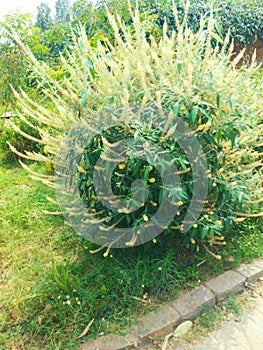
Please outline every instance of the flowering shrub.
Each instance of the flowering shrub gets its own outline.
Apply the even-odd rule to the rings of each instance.
[[[75,38],[67,58],[61,58],[63,67],[66,73],[64,80],[57,81],[43,63],[38,62],[17,36],[18,41],[32,62],[32,66],[41,81],[50,86],[43,92],[53,103],[53,109],[47,109],[37,104],[24,92],[15,92],[19,105],[26,114],[48,128],[39,129],[41,136],[39,143],[44,144],[50,155],[26,152],[22,157],[56,164],[56,157],[63,148],[61,141],[70,130],[81,121],[85,122],[89,131],[94,133],[94,125],[107,125],[108,114],[102,112],[108,108],[125,110],[136,104],[139,111],[149,108],[156,109],[161,117],[159,123],[152,125],[137,111],[127,124],[127,113],[115,114],[118,128],[106,130],[104,134],[97,135],[83,153],[78,166],[78,189],[86,206],[92,209],[96,220],[118,227],[120,216],[112,218],[95,196],[92,180],[95,161],[103,150],[127,136],[141,136],[157,144],[173,157],[182,176],[182,191],[173,220],[164,230],[168,233],[181,233],[183,244],[195,251],[202,244],[209,250],[205,243],[223,244],[225,234],[233,222],[241,222],[248,217],[261,216],[262,191],[263,89],[259,68],[253,63],[248,67],[236,68],[244,52],[231,61],[234,46],[229,37],[221,38],[215,33],[213,15],[208,20],[201,19],[199,29],[194,33],[187,27],[187,8],[181,23],[175,6],[173,12],[177,30],[169,36],[167,24],[163,25],[162,37],[156,41],[155,36],[146,37],[145,22],[141,20],[138,10],[132,15],[133,25],[127,27],[118,16],[107,14],[115,36],[114,45],[109,42],[98,43],[95,48],[91,46],[83,28]],[[177,116],[184,122],[203,148],[207,163],[208,194],[202,211],[190,230],[183,232],[182,223],[187,213],[193,193],[194,180],[192,174],[192,166],[187,159],[187,155],[169,138],[176,125]],[[116,171],[111,180],[114,193],[118,196],[130,196],[131,180],[142,178],[148,182],[151,193],[145,206],[138,211],[132,221],[140,220],[147,222],[161,202],[162,181],[159,173],[146,162],[132,158],[116,165]],[[48,185],[52,185],[53,176],[33,175]],[[122,225],[127,226],[131,224],[131,219],[126,216]],[[215,45],[211,44],[212,39],[219,42]],[[163,233],[158,239],[166,239]]]

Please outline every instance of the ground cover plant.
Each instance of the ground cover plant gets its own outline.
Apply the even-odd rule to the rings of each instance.
[[[62,225],[64,218],[57,216],[43,215],[43,210],[56,210],[56,206],[46,203],[46,196],[54,198],[53,191],[29,179],[28,173],[17,164],[1,163],[0,187],[6,189],[0,193],[1,222],[1,297],[0,346],[4,349],[18,348],[35,349],[76,349],[81,342],[99,335],[113,331],[117,332],[129,326],[143,314],[173,297],[181,290],[191,288],[212,276],[262,255],[263,239],[261,223],[254,220],[241,223],[226,239],[227,245],[217,247],[214,252],[222,255],[221,261],[216,260],[204,250],[194,255],[182,250],[179,240],[170,242],[163,247],[152,242],[132,250],[112,250],[111,257],[105,258],[100,254],[91,255],[88,250],[96,248],[87,241],[80,241],[78,237],[69,227]],[[87,335],[81,339],[77,338],[94,317],[94,321]],[[45,167],[41,168],[37,165],[30,165],[31,169],[46,173]]]
[[[34,349],[73,349],[84,340],[127,327],[144,313],[177,294],[182,289],[192,287],[211,276],[240,263],[262,255],[262,142],[262,73],[254,62],[248,67],[236,67],[243,53],[231,62],[233,47],[228,37],[220,39],[212,16],[201,21],[199,30],[193,34],[187,26],[187,14],[181,24],[174,9],[177,32],[168,36],[168,28],[165,23],[160,37],[149,36],[149,23],[143,20],[139,12],[131,13],[133,24],[126,26],[119,17],[108,14],[115,40],[91,43],[84,29],[74,36],[74,43],[66,56],[61,56],[63,75],[58,75],[47,63],[39,62],[20,40],[16,39],[33,63],[32,69],[41,89],[43,105],[18,88],[15,93],[19,105],[17,112],[25,123],[34,128],[40,138],[32,141],[42,145],[41,152],[20,152],[12,148],[20,157],[55,165],[61,141],[76,122],[90,116],[90,127],[96,123],[107,124],[100,113],[110,108],[112,112],[130,105],[148,106],[170,118],[169,132],[178,116],[191,128],[203,148],[207,159],[208,198],[200,217],[191,230],[183,234],[179,228],[189,206],[190,198],[183,198],[173,224],[160,236],[144,245],[122,250],[99,247],[80,237],[64,223],[52,187],[53,176],[42,164],[24,162],[25,171],[15,164],[2,163],[1,188],[6,188],[1,194],[1,244],[4,261],[2,279],[5,295],[1,302],[2,319],[1,324],[3,349],[18,346]],[[76,172],[86,200],[94,200],[96,211],[101,209],[88,190],[90,174],[87,159],[92,153],[96,155],[103,149],[111,146],[112,140],[106,133],[92,144],[85,152]],[[173,151],[172,145],[160,122],[154,133],[145,128],[142,119],[135,113],[133,123],[129,124],[128,133],[135,131],[139,136],[161,144]],[[185,154],[175,147],[178,156],[177,167],[185,173],[182,182],[186,193],[190,194],[193,181],[189,163]],[[132,167],[141,166],[141,174],[153,187],[153,196],[161,183],[158,173],[135,159]],[[130,184],[118,180],[127,168],[127,164],[120,163],[118,173],[113,180],[117,192],[129,196]],[[78,338],[89,323],[91,324],[88,335]],[[44,183],[33,183],[27,172]],[[19,132],[15,119],[9,122]],[[118,123],[122,122],[124,114],[120,112]],[[123,129],[119,129],[119,138],[123,137]],[[47,212],[56,212],[54,217]],[[98,250],[98,255],[89,253]]]

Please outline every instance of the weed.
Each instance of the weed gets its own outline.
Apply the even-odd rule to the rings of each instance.
[[[217,308],[213,308],[210,306],[205,305],[204,308],[202,315],[199,319],[199,324],[202,328],[211,329],[215,323],[220,317],[220,316],[219,312]]]
[[[242,308],[240,303],[238,301],[236,296],[234,295],[230,295],[227,299],[225,303],[224,303],[227,310],[231,312],[237,316],[239,316],[241,313]]]

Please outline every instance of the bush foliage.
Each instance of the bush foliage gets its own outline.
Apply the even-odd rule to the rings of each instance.
[[[240,222],[251,216],[261,216],[262,190],[262,141],[263,135],[262,120],[263,84],[259,67],[254,62],[248,67],[237,68],[237,64],[242,59],[243,51],[231,62],[234,46],[230,41],[229,34],[221,38],[216,31],[215,19],[211,12],[209,18],[201,18],[198,30],[192,31],[188,26],[189,2],[182,20],[176,7],[173,8],[174,23],[177,29],[169,34],[170,29],[164,21],[161,37],[154,38],[154,33],[149,35],[149,23],[147,19],[143,19],[139,11],[130,9],[132,25],[126,25],[120,16],[107,13],[114,35],[113,43],[105,39],[94,47],[90,42],[83,27],[77,36],[73,36],[74,44],[70,49],[67,57],[61,57],[62,65],[65,77],[59,80],[54,79],[51,68],[37,60],[27,47],[16,36],[17,40],[32,62],[32,67],[41,84],[43,81],[48,87],[43,92],[53,105],[52,110],[39,105],[24,92],[16,91],[15,94],[22,111],[43,125],[39,142],[43,144],[49,155],[26,152],[24,157],[38,161],[47,161],[55,164],[61,146],[59,142],[71,128],[82,120],[92,132],[94,125],[107,125],[107,117],[102,112],[108,108],[127,110],[136,104],[141,110],[146,106],[151,106],[160,112],[169,127],[165,131],[163,122],[149,129],[148,120],[143,118],[143,114],[137,113],[127,124],[127,114],[123,113],[118,114],[118,125],[128,126],[128,131],[149,138],[169,152],[175,150],[174,145],[168,138],[177,116],[183,120],[196,136],[206,155],[208,166],[208,196],[203,210],[198,220],[188,232],[182,234],[182,242],[193,250],[199,249],[200,245],[207,241],[211,244],[222,244],[224,234],[230,229],[233,222]],[[177,151],[178,157],[176,165],[184,172],[189,173],[183,182],[185,189],[185,196],[180,201],[180,206],[177,214],[165,232],[180,233],[182,220],[186,214],[191,198],[191,190],[193,183],[191,179],[191,165]],[[87,203],[92,200],[93,193],[89,192],[91,175],[87,163],[83,163],[79,170],[80,186],[85,194]],[[87,156],[98,154],[107,146],[123,137],[123,128],[113,139],[109,137],[105,140],[101,138],[86,151]],[[113,176],[113,186],[124,195],[129,195],[130,184]],[[48,176],[33,175],[47,184],[52,185],[52,176]],[[153,197],[162,186],[156,173],[156,181],[153,187]],[[147,164],[140,164],[141,168],[141,176],[146,176]],[[165,235],[161,234],[160,240],[165,239]],[[133,168],[139,164],[134,161]],[[99,211],[99,205],[95,210]]]
[[[253,44],[257,38],[263,39],[263,9],[261,4],[256,0],[246,1],[248,0],[237,0],[239,1],[228,0],[223,2],[218,0],[213,1],[207,0],[191,0],[190,2],[189,13],[187,21],[189,28],[194,32],[198,31],[200,19],[205,16],[208,16],[213,8],[216,28],[217,33],[225,37],[230,28],[230,38],[234,40],[239,44],[248,45]],[[142,1],[141,5],[144,10],[148,9],[149,12],[156,15],[158,24],[161,28],[165,20],[169,23],[171,29],[175,27],[175,22],[170,3],[165,1]],[[185,13],[185,1],[177,0],[176,3],[179,19],[182,20]]]

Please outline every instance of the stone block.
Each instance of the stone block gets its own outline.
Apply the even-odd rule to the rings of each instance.
[[[142,317],[142,318],[135,327],[135,330],[142,341],[150,337],[158,338],[168,334],[173,331],[174,327],[180,323],[180,314],[169,304],[165,304],[167,305],[162,306],[156,310],[149,313]]]
[[[230,270],[215,278],[205,283],[205,286],[211,290],[215,295],[218,301],[225,299],[230,293],[232,293],[236,294],[242,292],[244,289],[244,282],[246,281],[246,277],[245,277],[241,274],[235,271],[231,270]]]
[[[236,269],[234,270],[236,271],[244,276],[245,276],[247,281],[252,282],[258,280],[258,279],[263,277],[263,259],[258,259],[251,263],[252,264],[243,265]]]
[[[203,305],[209,305],[213,306],[215,302],[215,298],[213,293],[209,289],[204,286],[199,286],[190,292],[176,299],[176,301],[172,303],[181,316],[181,320],[193,320],[201,313],[203,309]]]
[[[138,339],[137,335],[133,330],[131,333],[125,336],[120,336],[115,334],[111,334],[104,336],[98,338],[94,340],[90,340],[83,344],[78,348],[81,350],[123,350],[130,349],[138,346]]]

